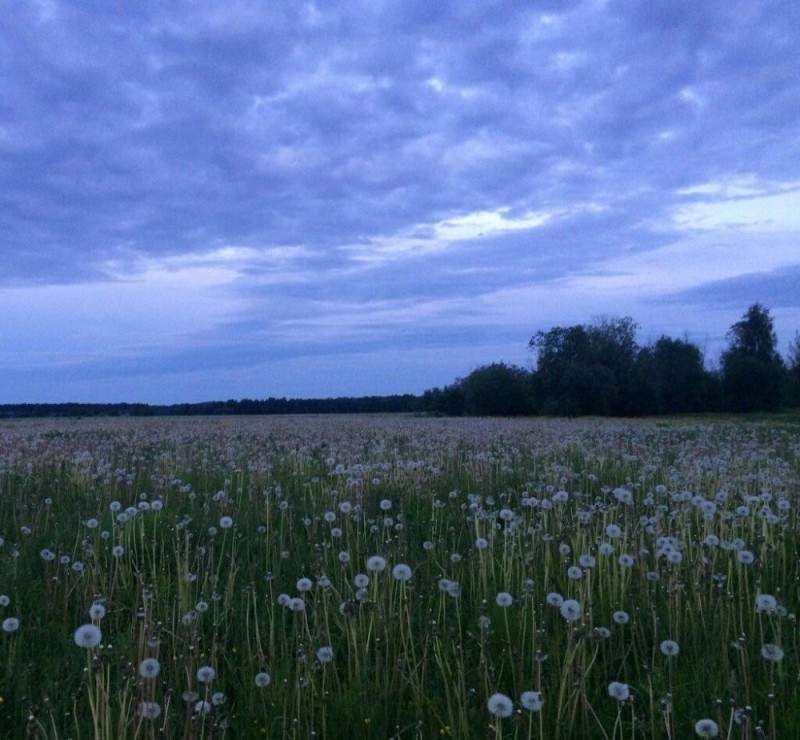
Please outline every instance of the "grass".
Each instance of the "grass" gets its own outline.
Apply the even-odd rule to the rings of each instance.
[[[800,737],[800,666],[797,623],[800,426],[794,420],[690,419],[665,421],[420,419],[387,416],[15,421],[0,426],[0,719],[0,737],[63,738],[371,737],[378,738],[687,738],[717,727],[721,738]],[[97,647],[76,646],[74,632],[89,623],[103,631]],[[755,608],[763,595],[774,596],[774,608]],[[663,641],[675,641],[677,655],[663,654]],[[373,555],[386,561],[385,569],[370,569]],[[542,706],[529,698],[523,692],[541,692]],[[574,600],[579,614],[558,605]]]

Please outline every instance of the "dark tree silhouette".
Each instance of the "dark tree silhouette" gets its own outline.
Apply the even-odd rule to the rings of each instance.
[[[785,365],[777,350],[777,338],[769,310],[757,302],[750,306],[741,320],[732,325],[727,336],[729,343],[721,358],[721,377],[726,407],[730,410],[740,412],[776,410],[783,403],[786,374]]]

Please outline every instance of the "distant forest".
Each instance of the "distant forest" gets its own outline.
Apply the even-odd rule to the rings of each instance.
[[[0,418],[88,416],[156,416],[369,413],[413,413],[439,415],[512,416],[534,415],[557,416],[642,416],[708,412],[767,412],[800,407],[800,333],[796,333],[786,360],[779,354],[773,321],[767,308],[758,303],[750,306],[740,320],[730,327],[718,369],[707,369],[701,349],[687,340],[664,336],[643,347],[636,343],[637,324],[631,317],[607,318],[591,324],[557,327],[535,333],[527,345],[536,357],[534,370],[500,362],[484,365],[443,388],[431,388],[419,396],[413,394],[319,399],[248,399],[172,405],[63,403],[0,405]]]

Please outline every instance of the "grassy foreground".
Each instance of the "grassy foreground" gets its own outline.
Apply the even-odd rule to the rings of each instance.
[[[305,417],[17,421],[0,424],[0,738],[336,738],[583,738],[800,737],[800,657],[796,616],[800,583],[800,425],[791,422],[463,420],[339,416]]]

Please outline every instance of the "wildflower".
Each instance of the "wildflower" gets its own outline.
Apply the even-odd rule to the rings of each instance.
[[[226,700],[226,695],[222,692],[214,692],[211,697],[211,701],[212,705],[217,706],[224,704]]]
[[[596,558],[590,554],[582,554],[579,558],[579,563],[581,567],[586,568],[590,568],[596,566]]]
[[[488,548],[489,544],[488,540],[483,537],[478,537],[475,542],[475,547],[479,550],[483,550]]]
[[[322,646],[316,651],[316,655],[317,659],[320,663],[330,663],[333,659],[334,655],[332,647],[328,646]]]
[[[410,567],[406,564],[402,563],[395,565],[392,571],[393,578],[399,581],[407,581],[412,578],[413,573]]]
[[[301,577],[296,583],[296,587],[298,591],[302,593],[305,592],[310,591],[313,586],[313,582],[308,577]]]
[[[295,612],[301,612],[305,611],[306,606],[304,600],[300,597],[294,597],[290,599],[288,606],[291,610]]]
[[[216,673],[213,667],[209,666],[201,666],[197,671],[197,679],[202,683],[207,684],[214,680]]]
[[[620,610],[614,612],[612,616],[614,622],[621,625],[626,625],[629,621],[629,616],[627,612]]]
[[[742,549],[737,552],[736,556],[738,563],[748,565],[753,563],[755,559],[754,555],[751,551]]]
[[[622,536],[622,530],[618,525],[614,524],[609,524],[605,529],[606,535],[611,538],[618,538]]]
[[[387,564],[386,559],[379,555],[375,555],[368,558],[367,563],[367,569],[373,572],[379,572],[385,569]]]
[[[201,600],[196,603],[195,609],[198,613],[203,613],[209,610],[209,603],[203,600]]]
[[[10,603],[10,597],[5,594],[0,594],[0,607],[4,607],[9,605]]]
[[[513,598],[510,593],[506,592],[499,592],[496,596],[495,600],[497,605],[504,608],[510,606],[513,602]]]
[[[100,643],[102,639],[102,632],[98,626],[91,624],[85,624],[78,628],[74,634],[74,641],[77,646],[89,649],[97,647]]]
[[[623,504],[628,505],[633,504],[633,497],[631,492],[625,488],[619,487],[612,492],[616,500]]]
[[[498,512],[498,518],[503,521],[508,522],[512,521],[514,517],[514,513],[511,509],[503,508]]]
[[[561,607],[564,601],[563,596],[556,592],[549,592],[546,597],[546,602],[550,605],[556,607]]]
[[[632,567],[634,563],[634,558],[632,555],[623,553],[619,556],[618,561],[621,567]]]
[[[576,600],[570,599],[566,599],[560,606],[560,612],[563,618],[568,621],[577,621],[581,616],[581,606]]]
[[[89,612],[91,619],[96,620],[101,620],[106,614],[106,610],[104,606],[99,603],[95,603],[90,607]]]
[[[610,697],[620,702],[627,701],[630,697],[630,691],[629,686],[625,683],[614,681],[608,684],[608,692]]]
[[[119,558],[123,555],[125,551],[123,546],[119,545],[117,545],[112,548],[112,554],[115,558]]]
[[[606,555],[607,556],[613,554],[614,550],[613,546],[609,543],[605,542],[600,544],[598,548],[598,552],[602,555]]]
[[[673,657],[678,655],[680,650],[678,643],[672,640],[665,640],[660,643],[660,650],[662,654],[668,657]]]
[[[206,715],[211,712],[212,707],[211,703],[204,700],[200,700],[195,703],[194,708],[195,714],[201,715]]]
[[[233,525],[233,519],[229,516],[222,516],[219,521],[219,525],[221,529],[230,529]]]
[[[382,499],[379,504],[380,509],[383,511],[388,511],[392,508],[392,504],[391,500],[387,499]]]
[[[53,561],[56,556],[51,550],[47,549],[40,550],[40,556],[44,561],[49,562]]]
[[[262,688],[268,687],[272,680],[270,674],[262,671],[256,674],[254,678],[254,682],[257,687]]]
[[[513,702],[509,697],[501,693],[495,693],[487,700],[487,706],[490,713],[496,717],[503,718],[509,717],[513,712]]]
[[[323,515],[323,519],[328,523],[333,523],[336,519],[336,515],[334,511],[326,511]]]
[[[576,580],[582,578],[583,573],[581,567],[573,565],[567,569],[567,575],[569,579]]]
[[[341,563],[346,564],[350,562],[350,555],[347,551],[342,551],[338,553],[338,558]]]
[[[525,709],[533,712],[540,711],[544,702],[540,691],[526,691],[521,694],[520,701],[521,706]]]
[[[139,674],[144,678],[151,679],[156,677],[160,671],[160,664],[158,660],[152,657],[150,658],[146,658],[142,660],[139,666]]]
[[[778,605],[775,597],[769,594],[761,594],[756,597],[756,611],[759,613],[766,612],[771,613],[775,611]]]
[[[458,553],[453,553],[450,555],[450,559],[451,563],[455,564],[459,563],[462,559],[461,555]]]
[[[4,619],[2,623],[2,627],[3,631],[9,633],[17,631],[20,625],[20,623],[18,619],[14,617],[9,617]]]
[[[696,722],[694,729],[697,735],[702,738],[710,738],[718,736],[719,732],[719,727],[715,721],[711,719],[702,719]]]
[[[144,719],[156,719],[162,714],[162,708],[157,702],[151,701],[144,701],[139,705],[138,712],[139,716]]]
[[[761,650],[761,654],[764,659],[771,662],[780,662],[784,656],[784,652],[782,648],[775,644],[767,643],[762,646]]]
[[[424,541],[422,546],[425,551],[429,551],[433,550],[435,546],[433,542],[429,540],[425,540],[427,541]]]

